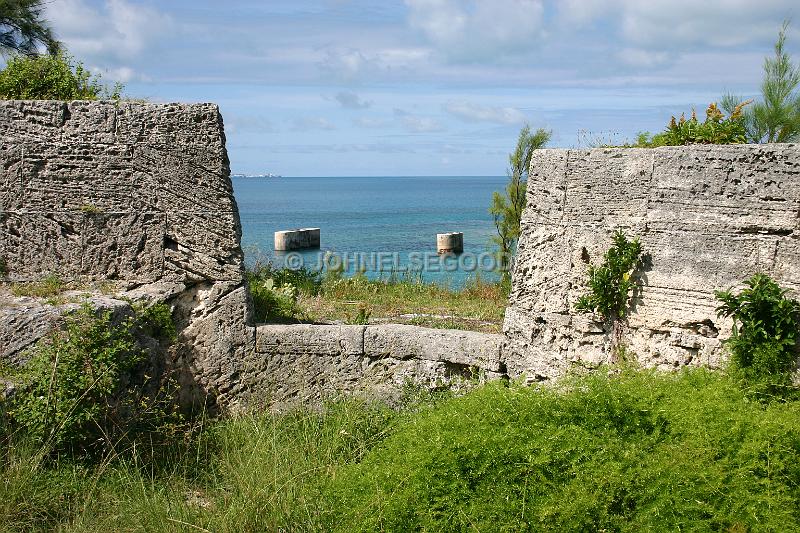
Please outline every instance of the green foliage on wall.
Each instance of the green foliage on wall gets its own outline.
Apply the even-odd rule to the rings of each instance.
[[[97,312],[85,303],[76,311],[66,317],[63,329],[54,331],[35,345],[29,362],[12,377],[20,386],[9,400],[6,409],[13,425],[44,449],[75,451],[113,446],[116,440],[134,431],[137,424],[152,425],[153,416],[160,417],[163,413],[151,399],[144,398],[143,383],[135,374],[147,360],[147,355],[137,344],[136,337],[140,334],[155,334],[167,342],[173,340],[175,329],[169,309],[164,303],[140,308],[132,315],[115,321],[110,310]]]
[[[642,248],[638,237],[630,241],[621,230],[617,230],[612,237],[612,245],[604,255],[604,262],[599,266],[590,265],[588,272],[587,293],[579,298],[575,306],[576,310],[583,312],[596,312],[605,320],[615,321],[625,317],[631,292],[638,282],[634,274],[641,265]]]
[[[650,147],[701,144],[742,144],[747,142],[745,125],[743,115],[743,109],[750,101],[740,103],[732,109],[728,118],[722,113],[716,103],[710,104],[706,111],[706,119],[700,123],[694,109],[688,121],[683,114],[678,120],[673,116],[665,131],[651,137],[649,133],[640,133],[635,146],[642,147]]]

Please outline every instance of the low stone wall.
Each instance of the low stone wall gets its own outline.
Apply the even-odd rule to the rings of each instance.
[[[790,144],[763,145],[691,146],[648,149],[538,150],[533,156],[512,289],[504,323],[508,344],[506,360],[510,377],[526,374],[531,380],[555,377],[574,364],[593,365],[609,360],[610,334],[591,316],[575,313],[574,304],[585,291],[588,263],[600,263],[616,228],[641,239],[647,258],[641,275],[642,289],[636,294],[623,339],[642,364],[666,369],[689,365],[718,365],[723,355],[721,341],[730,334],[731,322],[716,317],[714,291],[740,286],[743,280],[761,270],[787,288],[800,290],[800,147]]]
[[[361,393],[390,400],[396,398],[406,384],[437,388],[467,385],[471,382],[504,377],[505,369],[501,359],[503,336],[467,331],[436,329],[407,325],[386,324],[378,325],[259,325],[256,331],[256,356],[251,360],[259,364],[247,371],[255,399],[277,407],[297,401],[310,402],[344,393]]]

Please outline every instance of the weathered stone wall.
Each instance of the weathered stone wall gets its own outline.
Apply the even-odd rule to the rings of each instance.
[[[644,365],[671,368],[692,364],[718,365],[723,354],[720,341],[729,335],[731,322],[716,318],[713,290],[739,287],[743,280],[758,271],[765,272],[795,292],[800,288],[800,148],[796,144],[665,147],[654,149],[539,150],[533,157],[512,290],[504,324],[508,342],[504,353],[510,377],[525,374],[532,380],[557,376],[573,364],[592,365],[609,360],[610,336],[591,316],[574,313],[574,304],[584,291],[588,263],[600,263],[614,230],[621,229],[629,236],[640,236],[647,258],[641,277],[644,286],[636,296],[624,335],[626,344]]]
[[[64,315],[84,300],[94,307],[129,311],[129,300],[163,301],[171,305],[180,340],[165,354],[169,366],[179,369],[185,398],[194,401],[209,399],[229,407],[250,403],[281,407],[298,399],[312,401],[342,393],[366,393],[390,399],[409,381],[433,387],[451,385],[477,374],[489,378],[504,375],[499,353],[503,336],[396,325],[373,326],[275,325],[252,328],[244,279],[238,211],[233,196],[221,116],[215,105],[143,104],[103,102],[59,102],[1,101],[0,108],[0,262],[5,265],[7,281],[31,283],[52,274],[74,289],[53,301],[42,298],[17,298],[0,286],[0,363],[24,364],[25,350],[60,323]],[[110,296],[99,294],[97,282],[114,282]]]
[[[222,119],[215,104],[192,105],[102,102],[0,101],[0,258],[9,281],[30,282],[52,274],[75,286],[96,281],[113,281],[123,297],[166,301],[172,304],[182,337],[171,353],[174,364],[186,369],[184,377],[197,395],[235,397],[240,363],[254,343],[254,328],[249,328],[238,212],[232,192]],[[57,313],[52,306],[39,307],[37,313],[20,313],[19,301],[0,310],[1,355],[13,359],[21,321],[40,336]]]
[[[504,377],[505,369],[501,361],[502,335],[455,330],[436,329],[400,324],[366,325],[305,325],[262,325],[257,327],[255,367],[248,370],[248,379],[256,400],[278,407],[298,401],[310,402],[344,393],[356,393],[389,400],[396,398],[407,383],[431,389],[467,385],[483,380]]]

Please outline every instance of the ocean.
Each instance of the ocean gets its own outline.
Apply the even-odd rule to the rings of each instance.
[[[322,264],[329,266],[343,265],[349,274],[363,269],[369,278],[386,277],[393,271],[400,276],[409,271],[427,281],[458,288],[477,273],[484,279],[495,280],[493,246],[489,240],[496,230],[488,210],[493,191],[502,190],[507,181],[507,177],[449,177],[232,177],[242,224],[242,242],[246,259],[251,264],[258,260],[269,260],[278,266],[318,268]],[[321,227],[321,249],[289,253],[273,251],[273,232],[304,227]],[[464,232],[464,255],[442,259],[436,255],[436,234],[452,231]]]

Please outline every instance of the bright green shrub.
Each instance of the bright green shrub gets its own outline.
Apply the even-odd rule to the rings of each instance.
[[[621,230],[617,230],[612,237],[612,245],[604,255],[604,263],[599,266],[589,265],[587,286],[590,291],[579,298],[575,306],[576,310],[586,312],[595,312],[602,316],[604,320],[618,320],[625,316],[631,291],[636,285],[635,271],[641,266],[642,247],[638,238],[629,241]]]
[[[751,101],[747,101],[740,104],[734,108],[729,117],[725,117],[715,103],[710,104],[706,111],[706,119],[700,123],[693,109],[691,117],[687,120],[683,114],[677,121],[673,115],[665,131],[657,134],[651,138],[648,133],[640,133],[637,138],[637,147],[650,147],[697,144],[742,144],[747,142],[745,124],[743,119],[742,110]]]
[[[257,322],[292,321],[303,313],[297,305],[298,292],[293,285],[287,284],[277,287],[273,279],[262,279],[248,276],[248,285],[253,305],[254,320]]]
[[[599,373],[554,387],[527,388],[490,385],[407,418],[387,439],[358,462],[337,471],[326,492],[329,501],[322,503],[327,530],[339,531],[769,531],[794,531],[800,518],[800,403],[763,405],[749,400],[732,379],[702,369],[675,375],[627,371],[613,378]]]
[[[4,69],[0,71],[0,99],[65,100],[95,100],[99,98],[119,99],[122,87],[119,83],[112,88],[108,88],[101,83],[99,76],[94,76],[79,62],[75,62],[67,55],[61,53],[54,55],[34,56],[30,57],[18,56],[11,57]]]
[[[301,292],[310,296],[319,294],[323,284],[321,272],[311,270],[307,268],[293,269],[286,268],[274,269],[270,263],[257,265],[247,270],[246,276],[254,310],[254,317],[257,322],[284,321],[294,321],[304,317],[304,313],[297,303],[298,297]]]
[[[758,381],[766,379],[788,384],[789,374],[794,368],[798,355],[798,313],[800,313],[800,303],[786,297],[787,290],[783,289],[767,275],[760,273],[755,275],[746,282],[747,287],[738,294],[734,294],[730,291],[715,291],[715,297],[722,302],[716,311],[720,317],[732,317],[734,321],[732,336],[726,343],[731,355],[733,364],[744,373],[746,378]]]
[[[147,417],[165,415],[157,401],[145,398],[143,379],[135,375],[147,360],[147,354],[137,345],[136,336],[141,333],[158,335],[169,342],[175,336],[175,330],[168,307],[162,303],[145,308],[115,323],[111,311],[96,312],[86,303],[80,308],[66,317],[63,329],[54,331],[35,345],[30,361],[13,376],[19,383],[18,389],[8,402],[7,412],[13,426],[45,449],[70,450],[103,447],[113,442],[121,435],[135,432],[135,425]],[[153,420],[146,420],[144,425],[153,427]]]

